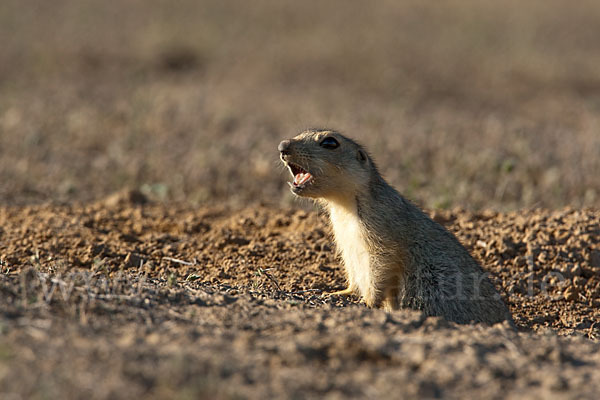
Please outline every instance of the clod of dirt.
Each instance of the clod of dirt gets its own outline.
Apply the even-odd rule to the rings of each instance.
[[[193,49],[179,46],[171,47],[166,49],[158,56],[157,63],[160,70],[168,72],[180,73],[192,70],[202,66],[202,60]]]

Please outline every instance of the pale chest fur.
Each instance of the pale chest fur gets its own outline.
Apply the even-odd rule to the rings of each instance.
[[[370,265],[370,258],[367,244],[364,237],[361,225],[356,208],[356,204],[350,204],[343,206],[335,204],[330,204],[329,207],[331,222],[338,250],[342,257],[350,288],[359,292],[362,297],[370,297],[373,291],[373,274]]]

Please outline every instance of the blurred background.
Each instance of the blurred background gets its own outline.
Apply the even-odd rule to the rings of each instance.
[[[362,142],[372,152],[385,178],[407,196],[426,208],[513,209],[531,207],[600,207],[600,1],[567,2],[554,0],[522,1],[453,0],[438,2],[384,0],[372,2],[357,0],[298,1],[284,0],[126,0],[113,2],[96,0],[1,0],[0,13],[0,204],[31,204],[43,202],[92,201],[124,188],[138,189],[156,199],[201,205],[219,202],[238,207],[257,202],[279,205],[294,203],[285,183],[291,176],[278,165],[277,143],[309,127],[332,127]]]

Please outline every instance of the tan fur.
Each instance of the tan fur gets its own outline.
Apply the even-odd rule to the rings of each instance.
[[[381,177],[373,160],[360,145],[336,132],[328,130],[310,130],[280,144],[281,158],[285,165],[299,167],[313,176],[306,185],[292,186],[292,192],[299,196],[312,198],[323,204],[328,211],[338,251],[344,263],[349,288],[337,294],[357,293],[368,306],[390,310],[406,307],[422,310],[429,315],[438,315],[459,323],[478,322],[493,323],[511,319],[510,314],[485,273],[454,236],[405,199]],[[337,140],[338,146],[334,148],[323,146],[324,138]]]
[[[349,289],[354,292],[360,293],[364,299],[367,305],[372,306],[375,298],[374,288],[375,284],[374,280],[373,271],[369,268],[370,264],[370,255],[368,245],[363,239],[360,222],[356,212],[356,205],[352,202],[344,206],[335,203],[331,203],[329,209],[330,218],[338,250],[343,258],[347,279]],[[341,247],[340,243],[346,243],[347,245]]]

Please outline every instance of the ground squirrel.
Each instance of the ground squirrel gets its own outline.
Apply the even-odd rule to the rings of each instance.
[[[359,144],[335,131],[327,130],[308,130],[289,140],[282,141],[278,147],[281,159],[292,173],[291,191],[298,196],[311,198],[322,204],[327,209],[338,250],[344,263],[348,288],[334,294],[358,294],[368,307],[380,307],[390,310],[406,307],[421,310],[428,315],[440,316],[459,323],[482,322],[490,324],[511,319],[510,313],[485,272],[451,233],[402,196],[383,179],[371,157]]]

